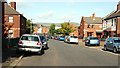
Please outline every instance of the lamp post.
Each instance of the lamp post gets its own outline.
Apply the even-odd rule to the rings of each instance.
[[[30,34],[32,34],[32,28],[33,30],[32,26],[33,28],[32,23],[32,18],[30,21],[31,26],[30,24]]]

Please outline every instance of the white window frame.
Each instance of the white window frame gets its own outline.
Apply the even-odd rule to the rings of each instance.
[[[9,15],[8,20],[9,18],[9,22],[13,23],[13,16],[11,15]]]

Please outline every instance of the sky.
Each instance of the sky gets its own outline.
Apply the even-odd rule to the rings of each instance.
[[[111,12],[117,9],[117,5],[119,1],[120,0],[7,0],[8,4],[11,1],[15,1],[17,5],[17,11],[24,15],[27,19],[32,19],[33,23],[38,23],[36,22],[43,23],[58,23],[71,21],[72,22],[80,23],[81,19],[82,16],[86,17],[90,17],[94,12],[97,18],[98,17],[104,17],[110,13]]]

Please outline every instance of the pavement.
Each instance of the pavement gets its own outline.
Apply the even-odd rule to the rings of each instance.
[[[21,55],[22,54],[17,54],[16,51],[16,45],[18,41],[18,39],[13,39],[11,40],[11,44],[8,48],[8,40],[6,38],[3,43],[5,43],[3,45],[5,46],[2,46],[2,54],[1,52],[2,56],[2,63],[1,64],[3,68],[4,68],[8,67],[11,63],[18,59]]]

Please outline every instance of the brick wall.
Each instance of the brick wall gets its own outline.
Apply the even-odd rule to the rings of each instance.
[[[26,18],[22,15],[20,15],[20,36],[26,32]]]
[[[12,21],[13,25],[11,28],[13,31],[13,38],[17,38],[20,37],[24,32],[25,34],[26,28],[26,18],[21,15],[11,15],[13,18],[13,23]],[[9,15],[5,15],[5,23],[10,23],[9,20]]]
[[[120,38],[120,17],[116,20],[118,20],[117,23],[117,36],[119,36]]]

